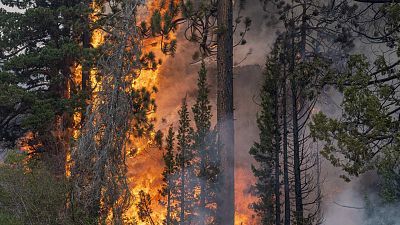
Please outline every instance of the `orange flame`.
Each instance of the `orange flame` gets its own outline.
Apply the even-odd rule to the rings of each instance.
[[[151,148],[151,140],[147,139],[137,139],[131,140],[135,149],[133,157],[128,159],[128,175],[131,191],[135,199],[127,213],[127,218],[137,217],[137,210],[136,205],[139,200],[139,192],[143,191],[150,195],[152,202],[151,209],[153,210],[152,219],[158,224],[162,224],[163,219],[165,219],[166,209],[158,202],[163,199],[159,191],[163,186],[162,178],[163,166],[162,151],[160,150]],[[240,182],[236,184],[236,189],[237,203],[235,219],[235,225],[254,225],[258,224],[251,210],[247,207],[255,199],[242,190],[248,189],[246,185],[253,182],[251,177],[239,171],[237,175]],[[139,76],[134,80],[132,84],[134,88],[145,88],[150,91],[155,87],[159,87],[159,73],[162,68],[159,67],[154,70],[142,70]],[[144,40],[143,44],[144,48],[142,49],[143,53],[153,52],[163,63],[169,57],[161,52],[160,37],[155,37]],[[150,21],[150,16],[153,11],[160,8],[161,0],[147,1],[146,7],[142,10],[145,11],[143,18]],[[92,32],[92,36],[91,45],[96,49],[104,43],[104,33],[98,29]],[[97,73],[96,69],[92,69],[90,73],[90,79],[95,93],[99,85],[96,77]],[[80,82],[82,78],[82,67],[78,65],[74,73],[76,81]],[[90,17],[93,22],[97,20],[96,14],[101,10],[94,2],[93,4],[94,14]],[[76,126],[79,126],[81,119],[80,113],[75,113],[73,118]],[[79,136],[79,129],[75,129],[73,135],[74,139]],[[139,225],[147,225],[147,222],[137,221]],[[69,164],[67,164],[67,177],[70,173]],[[151,114],[150,118],[156,119],[156,114]],[[175,34],[172,33],[170,38],[175,38]],[[67,156],[68,163],[70,159],[69,152]]]
[[[128,176],[130,180],[131,193],[135,196],[135,200],[128,212],[128,217],[137,217],[137,210],[136,205],[139,201],[138,197],[140,191],[143,191],[150,195],[152,203],[151,208],[153,211],[152,218],[157,224],[161,224],[161,222],[165,217],[166,209],[159,204],[162,197],[159,191],[162,187],[162,178],[163,166],[162,153],[160,150],[151,148],[151,141],[147,140],[132,140],[136,146],[135,156],[128,161]],[[134,81],[133,86],[136,88],[145,88],[150,91],[155,87],[159,86],[158,79],[160,71],[160,66],[156,70],[142,70],[139,76]],[[161,52],[161,41],[160,37],[154,37],[144,40],[142,50],[144,54],[152,52],[163,62],[169,57]],[[146,20],[150,20],[150,16],[153,11],[160,8],[160,1],[158,0],[149,1],[144,9],[146,12],[143,16]],[[147,222],[138,221],[138,225],[147,225]],[[156,113],[149,116],[152,120],[156,118]],[[172,38],[174,38],[174,34],[171,34]],[[155,133],[150,134],[154,137]]]

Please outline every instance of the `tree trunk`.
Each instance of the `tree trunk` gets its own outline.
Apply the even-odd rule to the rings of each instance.
[[[296,212],[295,210],[296,225],[303,225],[303,207],[301,181],[300,155],[299,134],[298,114],[297,89],[297,84],[296,80],[297,78],[295,70],[296,56],[296,46],[294,34],[294,27],[291,27],[291,57],[290,55],[291,61],[291,66],[290,70],[291,76],[291,82],[292,108],[292,121],[293,125],[292,129],[293,133],[293,153],[294,163],[293,167],[295,179],[295,206]]]
[[[275,225],[280,225],[281,223],[281,212],[280,191],[280,161],[279,159],[281,143],[280,139],[279,124],[279,99],[278,94],[279,96],[279,91],[277,90],[273,92],[275,93],[274,99],[275,109],[274,116],[275,128],[274,126],[275,134],[275,155],[274,153],[275,179],[274,191],[275,197]],[[276,85],[279,82],[275,82]]]
[[[287,88],[286,84],[287,80],[286,75],[286,66],[284,69],[283,91],[282,104],[283,126],[283,158],[284,168],[284,191],[285,213],[284,224],[286,225],[290,225],[291,214],[290,199],[290,193],[288,163],[288,135],[287,118],[286,113],[287,115]]]
[[[181,185],[180,202],[180,225],[184,225],[185,217],[185,151],[187,150],[183,149],[182,150],[182,154],[181,171]]]
[[[223,171],[222,180],[222,185],[220,195],[220,205],[218,206],[220,219],[221,224],[228,225],[234,225],[234,210],[235,206],[234,195],[234,131],[233,94],[233,44],[232,13],[232,0],[218,0],[218,13],[217,20],[218,24],[217,47],[217,68],[218,72],[217,77],[217,117],[219,137],[222,171]]]
[[[303,206],[301,178],[300,157],[299,133],[298,119],[297,114],[298,114],[297,107],[297,90],[295,78],[293,78],[291,86],[292,102],[293,136],[294,163],[295,186],[295,196],[296,216],[296,220],[298,225],[303,225]]]
[[[82,92],[84,93],[85,97],[88,97],[88,92],[90,88],[90,64],[88,61],[88,59],[84,59],[82,65],[82,82],[81,80]],[[89,21],[88,20],[86,25],[85,23],[85,30],[83,31],[82,38],[82,45],[83,49],[87,49],[91,48],[91,37],[89,25]]]
[[[91,64],[87,58],[83,58],[82,67],[82,71],[81,90],[85,99],[90,99],[90,91],[91,87],[90,82],[90,78]],[[84,22],[84,29],[82,35],[82,46],[83,50],[90,49],[91,47],[91,38],[90,21],[91,23],[89,16],[91,15],[85,15]],[[90,8],[92,3],[92,0],[86,0],[85,3],[86,7]],[[80,123],[82,124],[84,123],[85,115],[84,111],[83,111],[81,116],[81,120]],[[86,106],[84,109],[85,110]]]
[[[171,188],[172,184],[170,176],[168,179],[168,186],[167,203],[167,212],[166,221],[166,225],[170,225],[171,223]]]
[[[200,168],[202,176],[200,180],[200,217],[199,224],[201,225],[205,225],[205,220],[206,220],[205,216],[206,208],[206,188],[207,176],[205,175],[206,171],[206,161],[205,152],[206,150],[204,146],[205,146],[205,140],[202,140],[201,143],[200,154],[201,160],[200,164]]]

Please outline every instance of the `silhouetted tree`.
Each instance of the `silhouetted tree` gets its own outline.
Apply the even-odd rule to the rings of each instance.
[[[194,147],[196,155],[196,162],[197,177],[199,178],[200,186],[199,200],[197,210],[199,215],[198,224],[206,225],[217,224],[216,212],[218,188],[217,184],[220,174],[220,159],[218,151],[217,136],[216,131],[211,128],[211,121],[212,117],[211,110],[211,105],[209,99],[209,90],[207,82],[207,71],[204,63],[202,63],[201,68],[198,74],[199,76],[197,86],[197,95],[196,102],[192,109],[194,117],[195,126],[194,139]]]

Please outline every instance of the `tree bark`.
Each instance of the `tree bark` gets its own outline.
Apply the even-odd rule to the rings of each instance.
[[[206,201],[206,185],[207,179],[205,175],[206,169],[206,161],[205,152],[206,150],[204,146],[205,146],[205,140],[201,140],[200,149],[200,169],[202,174],[202,178],[204,179],[200,179],[200,215],[201,217],[199,223],[201,225],[205,225],[205,221]]]
[[[283,126],[283,152],[284,174],[284,197],[285,207],[284,211],[285,213],[284,224],[286,225],[290,225],[291,220],[290,193],[289,175],[288,164],[288,136],[287,115],[286,117],[287,111],[287,88],[286,81],[287,83],[286,72],[286,66],[284,69],[283,91],[282,104]]]
[[[167,212],[166,221],[166,225],[170,225],[171,223],[171,189],[172,185],[171,178],[170,176],[168,179],[168,186],[167,203]]]
[[[222,170],[223,171],[222,180],[222,185],[220,195],[220,204],[218,207],[221,224],[228,225],[234,225],[234,210],[235,206],[234,195],[234,125],[233,98],[233,31],[232,0],[218,0],[218,13],[217,20],[218,24],[217,47],[217,68],[218,72],[217,77],[217,121],[218,125],[220,149]]]
[[[86,98],[88,88],[90,88],[90,64],[87,59],[84,59],[82,65],[82,80],[81,82],[82,90],[84,93]],[[82,46],[84,50],[86,49],[90,49],[91,47],[91,37],[89,25],[89,21],[86,21],[85,28],[82,35]]]
[[[303,225],[303,204],[301,182],[300,148],[299,141],[299,131],[297,95],[298,94],[296,78],[297,79],[295,70],[296,56],[296,44],[294,38],[294,27],[291,27],[291,33],[290,31],[291,37],[291,66],[290,70],[291,76],[291,82],[292,114],[292,120],[293,142],[293,152],[294,164],[293,166],[295,182],[294,186],[295,190],[295,216],[297,225]]]
[[[297,101],[297,90],[295,78],[293,78],[291,86],[292,101],[292,105],[293,135],[293,140],[294,160],[294,164],[295,186],[295,192],[296,220],[298,225],[303,225],[303,206],[301,178],[300,157],[299,134],[298,118],[297,115],[298,114],[297,107],[298,106]]]
[[[81,90],[85,99],[90,99],[90,91],[91,87],[90,82],[90,74],[91,68],[90,64],[89,59],[85,58],[83,58],[82,65],[82,71]],[[91,48],[91,39],[90,20],[89,15],[85,15],[84,22],[84,29],[82,33],[82,46],[83,50],[86,50]],[[86,7],[90,8],[92,3],[92,0],[86,0],[85,3]],[[81,116],[81,120],[80,123],[83,124],[85,119],[85,113],[83,112]]]
[[[280,191],[280,154],[281,144],[279,128],[279,90],[276,89],[274,92],[275,93],[274,100],[275,107],[274,112],[274,117],[275,128],[274,126],[275,134],[275,144],[274,161],[275,179],[274,177],[275,182],[274,186],[275,202],[275,225],[280,225],[281,223],[281,212]],[[277,86],[278,82],[274,82]]]
[[[186,158],[185,153],[186,149],[182,149],[182,154],[181,171],[181,185],[180,202],[180,225],[184,225],[185,223],[185,156]]]

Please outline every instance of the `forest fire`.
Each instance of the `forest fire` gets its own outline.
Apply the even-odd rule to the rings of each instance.
[[[132,139],[130,143],[131,147],[128,147],[135,150],[128,153],[131,158],[128,159],[128,176],[131,188],[131,193],[135,198],[131,208],[127,213],[127,218],[137,218],[137,212],[136,205],[138,202],[139,191],[143,191],[151,196],[152,202],[152,208],[154,211],[154,219],[161,222],[165,213],[159,202],[161,198],[159,191],[162,184],[161,179],[162,169],[162,152],[158,150],[155,152],[152,148],[152,140],[156,132],[152,132],[149,137]],[[132,86],[136,89],[144,88],[150,92],[158,86],[159,66],[155,69],[147,69],[141,70],[140,75],[133,80]],[[161,52],[160,38],[156,37],[146,39],[143,43],[143,54],[151,52],[155,53],[160,61],[163,61],[168,57]],[[94,49],[100,47],[104,42],[104,32],[99,29],[95,29],[92,33],[91,38],[91,45]],[[99,88],[100,87],[96,68],[91,68],[90,73],[90,82],[94,99]],[[79,133],[82,115],[79,111],[73,114],[74,128],[71,134],[75,140],[79,138]],[[74,82],[81,85],[82,79],[82,65],[76,65],[74,69]],[[150,1],[145,9],[146,13],[146,20],[149,20],[149,14],[156,8],[160,7],[158,1]],[[96,22],[98,19],[96,15],[102,10],[97,6],[95,0],[92,4],[93,13],[90,18],[92,22]],[[69,150],[66,155],[66,176],[70,176],[70,165],[71,155]],[[153,121],[157,116],[153,113],[148,116]],[[140,225],[145,225],[146,223],[138,221]]]
[[[127,214],[128,218],[137,218],[137,205],[139,201],[139,193],[142,191],[150,195],[151,201],[152,219],[159,224],[165,219],[166,208],[159,203],[163,198],[160,193],[163,183],[162,179],[163,165],[163,151],[153,146],[153,141],[155,132],[151,132],[150,137],[132,139],[130,142],[130,149],[135,149],[129,153],[128,163],[128,176],[130,184],[131,194],[135,197]],[[251,225],[256,224],[254,216],[248,206],[254,200],[247,191],[249,183],[253,181],[251,176],[249,181],[247,171],[241,170],[236,173],[240,179],[237,179],[236,189],[237,203],[235,221],[235,225]],[[140,75],[133,80],[132,86],[136,89],[144,88],[150,92],[159,86],[159,82],[158,78],[160,74],[162,65],[154,69],[147,69],[141,70]],[[161,37],[154,37],[152,38],[146,38],[143,42],[143,55],[152,51],[160,62],[167,61],[169,56],[163,53],[161,49]],[[82,112],[75,112],[72,117],[73,123],[73,129],[68,131],[74,140],[78,140],[80,133],[82,116]],[[91,34],[91,39],[90,43],[91,47],[95,49],[100,47],[105,41],[105,33],[100,29],[94,29]],[[93,66],[90,70],[90,83],[92,92],[92,99],[96,97],[96,93],[100,88],[97,69]],[[72,86],[78,86],[82,84],[82,65],[77,64],[72,68],[74,76],[73,79],[74,84],[69,84],[69,93]],[[161,2],[158,0],[149,1],[144,9],[146,20],[150,20],[149,16],[153,10],[160,8]],[[89,17],[92,23],[98,20],[96,15],[101,13],[101,9],[94,0],[92,4],[93,14]],[[68,178],[71,174],[71,153],[69,148],[66,153],[66,160],[65,173]],[[150,120],[155,120],[163,115],[158,115],[156,112],[149,115]],[[149,223],[137,220],[139,225],[146,225]],[[175,34],[171,32],[170,39],[175,38]],[[30,132],[26,138],[33,138]],[[22,149],[28,151],[27,147],[22,147]],[[151,97],[157,97],[154,92]],[[91,103],[96,102],[91,99]]]
[[[71,133],[73,140],[78,140],[80,133],[82,117],[82,112],[75,112],[72,117],[73,123],[72,127],[72,131],[66,131]],[[95,49],[100,47],[104,42],[104,32],[100,29],[94,29],[91,34],[91,38],[90,43],[91,47]],[[73,73],[73,77],[72,81],[75,84],[68,84],[69,88],[68,92],[70,92],[71,85],[75,86],[82,85],[82,64],[76,64],[72,69]],[[92,98],[95,98],[96,94],[98,91],[100,86],[98,83],[99,81],[97,77],[97,69],[94,67],[90,69],[89,76],[90,81],[91,89],[93,93]],[[99,19],[97,15],[102,11],[101,7],[94,0],[90,6],[93,11],[89,18],[92,23],[95,23]],[[71,174],[71,151],[69,145],[66,150],[66,156],[65,173],[68,178]]]
[[[258,199],[251,195],[251,186],[255,181],[255,177],[248,173],[251,171],[241,168],[236,168],[235,175],[236,179],[235,190],[236,205],[235,210],[235,225],[255,225],[259,224],[259,220],[254,214],[250,206],[253,203]]]
[[[0,151],[0,224],[90,224],[187,225],[332,224],[398,224],[400,203],[399,178],[400,152],[400,83],[398,74],[400,70],[400,2],[391,0],[373,1],[330,0],[326,1],[288,0],[273,1],[193,0],[44,1],[40,0],[8,1],[0,1]]]
[[[127,216],[131,218],[137,218],[137,205],[140,201],[139,194],[142,190],[145,193],[150,195],[151,201],[152,219],[155,221],[162,221],[165,217],[165,208],[159,203],[162,198],[160,192],[162,185],[162,176],[163,168],[162,151],[157,148],[153,148],[152,141],[156,132],[152,132],[150,137],[137,139],[131,142],[135,150],[128,160],[128,175],[131,188],[131,192],[134,197],[134,201],[131,207],[127,212]],[[160,71],[160,65],[154,69],[142,70],[137,78],[133,82],[133,87],[137,89],[144,88],[151,92],[153,92],[153,89],[158,87],[158,78]],[[144,40],[143,45],[143,55],[153,51],[159,61],[163,62],[169,57],[161,52],[161,41],[159,37],[154,37]],[[151,13],[156,9],[160,9],[160,1],[155,0],[150,2],[149,0],[143,11],[147,12],[138,20],[144,20],[149,22]],[[152,120],[156,120],[157,113],[153,113],[148,116]],[[147,225],[147,222],[138,220],[138,225]],[[151,97],[156,97],[154,92]],[[173,38],[174,34],[170,34]]]

